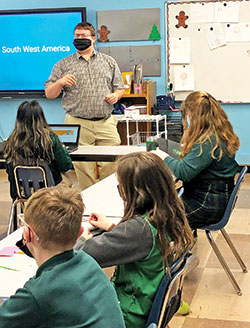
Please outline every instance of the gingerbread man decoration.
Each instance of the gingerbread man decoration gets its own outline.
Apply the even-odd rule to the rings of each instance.
[[[186,21],[189,17],[185,15],[185,12],[184,11],[180,11],[178,16],[176,16],[177,21],[178,19],[178,24],[174,26],[177,28],[181,27],[186,28],[189,26],[186,23]]]
[[[98,41],[103,42],[108,42],[109,40],[107,36],[110,32],[111,31],[107,29],[107,26],[103,25],[102,25],[100,30],[98,30],[99,35],[100,33],[100,38],[99,36]]]

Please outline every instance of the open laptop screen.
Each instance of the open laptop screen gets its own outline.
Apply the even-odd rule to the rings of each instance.
[[[71,125],[67,124],[50,124],[50,127],[54,133],[58,136],[60,140],[65,146],[69,146],[73,145],[77,147],[78,145],[79,136],[80,130],[80,125],[74,124]]]

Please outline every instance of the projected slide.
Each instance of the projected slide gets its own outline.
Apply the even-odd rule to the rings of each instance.
[[[54,64],[59,60],[75,52],[75,49],[72,43],[73,39],[73,30],[76,24],[82,21],[82,12],[60,12],[59,13],[49,12],[22,14],[0,14],[0,21],[1,30],[0,37],[0,91],[7,90],[44,90],[44,83],[48,78],[52,69]]]

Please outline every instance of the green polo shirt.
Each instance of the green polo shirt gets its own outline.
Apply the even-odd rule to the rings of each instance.
[[[121,312],[115,291],[108,279],[94,259],[82,251],[76,251],[70,250],[55,256],[51,258],[39,267],[35,276],[26,283],[23,288],[18,289],[15,295],[5,302],[0,309],[0,328],[26,328],[30,327],[37,328],[54,328],[58,327],[69,328],[81,328],[85,327],[97,328],[108,327],[125,328]]]

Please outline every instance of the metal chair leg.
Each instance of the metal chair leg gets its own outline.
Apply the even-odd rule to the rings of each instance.
[[[221,230],[220,230],[222,234],[230,248],[236,259],[241,267],[243,272],[246,273],[248,272],[247,268],[245,264],[241,258],[232,241],[227,233],[223,227]]]
[[[212,236],[210,231],[206,230],[206,234],[210,244],[214,251],[223,268],[227,275],[230,281],[235,289],[236,293],[240,296],[242,295],[241,289],[240,288],[234,277],[225,260],[218,248]]]
[[[12,226],[13,227],[13,231],[17,230],[18,226],[17,213],[17,207],[19,203],[20,205],[20,212],[23,213],[24,209],[24,205],[26,201],[26,199],[16,199],[12,204],[10,217],[9,222],[8,230],[7,231],[7,235],[9,235],[11,231]]]
[[[14,201],[11,206],[10,216],[8,229],[7,232],[7,236],[11,233],[11,229],[12,227],[14,231],[15,230],[18,228],[15,229],[15,223],[17,220],[17,204],[19,204],[15,201]]]
[[[16,214],[16,206],[15,202],[13,202],[11,208],[11,210],[9,222],[7,233],[7,235],[9,235],[11,231],[11,228],[13,224],[13,219]]]

